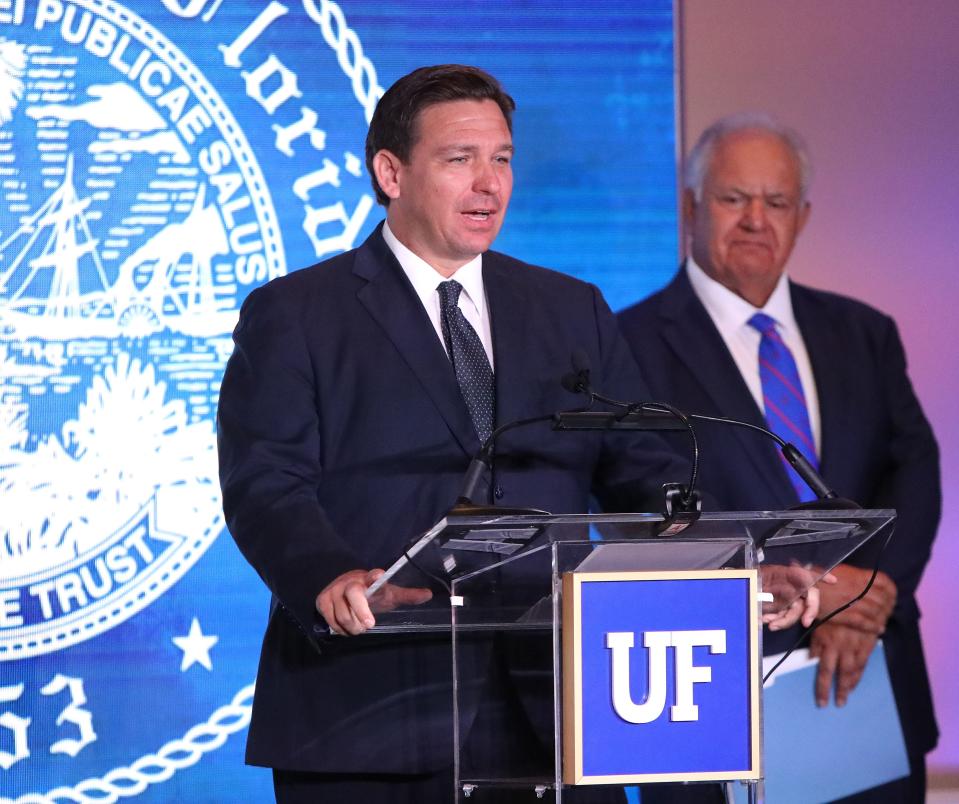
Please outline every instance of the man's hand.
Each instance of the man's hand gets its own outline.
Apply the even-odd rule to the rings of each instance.
[[[857,629],[875,635],[881,635],[885,630],[887,622],[892,612],[896,601],[897,591],[895,584],[888,575],[880,571],[867,595],[829,622]],[[861,593],[873,571],[844,564],[840,564],[831,571],[837,579],[837,583],[822,590],[821,605],[822,618],[826,616]]]
[[[762,622],[774,631],[787,628],[801,620],[802,625],[807,628],[812,624],[820,609],[820,592],[815,583],[818,574],[808,568],[797,565],[790,566],[770,564],[765,564],[760,567],[763,591],[771,593],[774,597],[773,603],[763,603]],[[830,574],[826,574],[819,582],[827,585],[836,583],[836,579]],[[788,601],[790,605],[782,605]]]
[[[829,701],[831,689],[835,688],[835,701],[837,706],[844,706],[849,695],[859,682],[868,659],[878,639],[877,635],[837,623],[833,620],[823,624],[814,631],[811,638],[810,656],[820,658],[815,687],[815,698],[818,706],[825,706]]]
[[[374,613],[386,612],[404,605],[419,605],[431,599],[433,593],[427,588],[408,588],[386,584],[370,598],[366,598],[366,589],[384,573],[384,569],[365,570],[357,569],[342,574],[327,585],[316,598],[316,609],[324,618],[334,633],[342,635],[356,635],[364,633],[375,625]]]

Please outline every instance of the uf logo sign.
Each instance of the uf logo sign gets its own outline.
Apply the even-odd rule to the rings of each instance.
[[[630,690],[630,651],[634,645],[634,634],[630,632],[609,632],[606,637],[606,643],[611,652],[612,703],[615,710],[626,722],[637,724],[649,723],[659,718],[665,707],[667,692],[667,648],[672,647],[675,653],[674,672],[675,703],[670,709],[670,721],[697,721],[700,709],[693,702],[695,683],[709,683],[712,679],[712,669],[708,666],[693,665],[693,646],[705,646],[713,654],[726,654],[726,632],[722,630],[689,630],[684,631],[647,631],[644,636],[644,645],[649,653],[649,672],[648,689],[645,701],[639,705],[634,702]]]
[[[569,573],[564,577],[563,598],[564,781],[569,784],[624,784],[648,782],[754,779],[759,777],[759,628],[756,571],[723,569],[702,571]]]

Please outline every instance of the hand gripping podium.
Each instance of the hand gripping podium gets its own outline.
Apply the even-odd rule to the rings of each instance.
[[[433,603],[379,614],[375,632],[394,633],[452,630],[456,802],[498,802],[507,788],[531,801],[576,802],[601,792],[587,788],[670,782],[742,782],[751,801],[762,801],[762,613],[784,610],[833,567],[867,542],[875,552],[893,528],[894,510],[803,511],[706,513],[677,536],[658,537],[663,517],[653,514],[533,516],[448,516],[410,546],[388,572],[389,584],[432,587]]]

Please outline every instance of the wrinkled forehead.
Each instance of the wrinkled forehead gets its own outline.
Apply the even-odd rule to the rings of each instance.
[[[788,142],[778,134],[760,129],[746,129],[726,134],[717,141],[711,155],[705,177],[706,183],[713,186],[744,185],[739,189],[799,193],[801,169],[798,156]]]

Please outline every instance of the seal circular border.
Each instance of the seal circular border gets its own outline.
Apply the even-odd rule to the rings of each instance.
[[[184,739],[188,740],[195,735],[204,736],[211,727],[215,733],[214,740],[198,744],[186,763],[176,764],[165,755],[183,749],[182,740],[165,745],[155,754],[148,754],[131,764],[130,768],[118,768],[105,774],[101,779],[87,779],[72,787],[58,787],[46,794],[29,793],[16,799],[0,799],[0,804],[58,804],[58,800],[68,800],[88,804],[138,795],[144,791],[148,785],[168,780],[177,770],[195,764],[205,752],[219,748],[229,735],[248,725],[252,710],[253,684],[238,691],[229,705],[220,708],[204,723],[198,724],[188,731]],[[324,37],[331,48],[337,52],[341,67],[353,83],[354,94],[369,116],[372,112],[372,99],[383,92],[376,84],[375,71],[368,59],[356,48],[354,65],[345,64],[335,44],[324,29]],[[358,36],[346,25],[344,13],[333,0],[322,0],[323,10],[338,22],[341,38],[351,37],[359,45]],[[68,0],[96,12],[96,7],[103,6],[116,13],[125,12],[135,18],[129,10],[118,6],[110,0]],[[129,774],[131,768],[141,776],[131,788],[117,787],[116,780]],[[366,74],[371,83],[370,92],[365,101],[357,90],[358,76]],[[151,764],[161,766],[161,773],[150,777],[143,775],[140,768]],[[101,792],[108,790],[109,800],[101,796],[89,797],[86,790]],[[235,717],[234,723],[223,725],[218,722],[225,713],[226,718]],[[205,79],[201,77],[203,87],[211,91]],[[237,127],[236,131],[245,144],[246,139]],[[236,127],[235,121],[227,111],[229,122]],[[349,65],[356,69],[352,76],[347,70]],[[165,44],[170,44],[165,38],[159,35]],[[258,178],[264,179],[256,167]]]
[[[110,0],[63,0],[104,18],[164,59],[212,115],[221,134],[227,139],[253,199],[258,224],[263,235],[272,275],[280,275],[286,271],[281,232],[264,176],[255,159],[251,145],[234,117],[211,84],[177,46],[134,12]],[[51,623],[30,627],[24,636],[0,642],[0,661],[29,658],[69,647],[92,637],[129,618],[153,602],[185,574],[201,557],[224,529],[223,516],[214,516],[200,535],[187,538],[174,555],[158,566],[168,568],[157,575],[155,570],[145,590],[138,585],[112,599],[109,611],[68,616]]]

